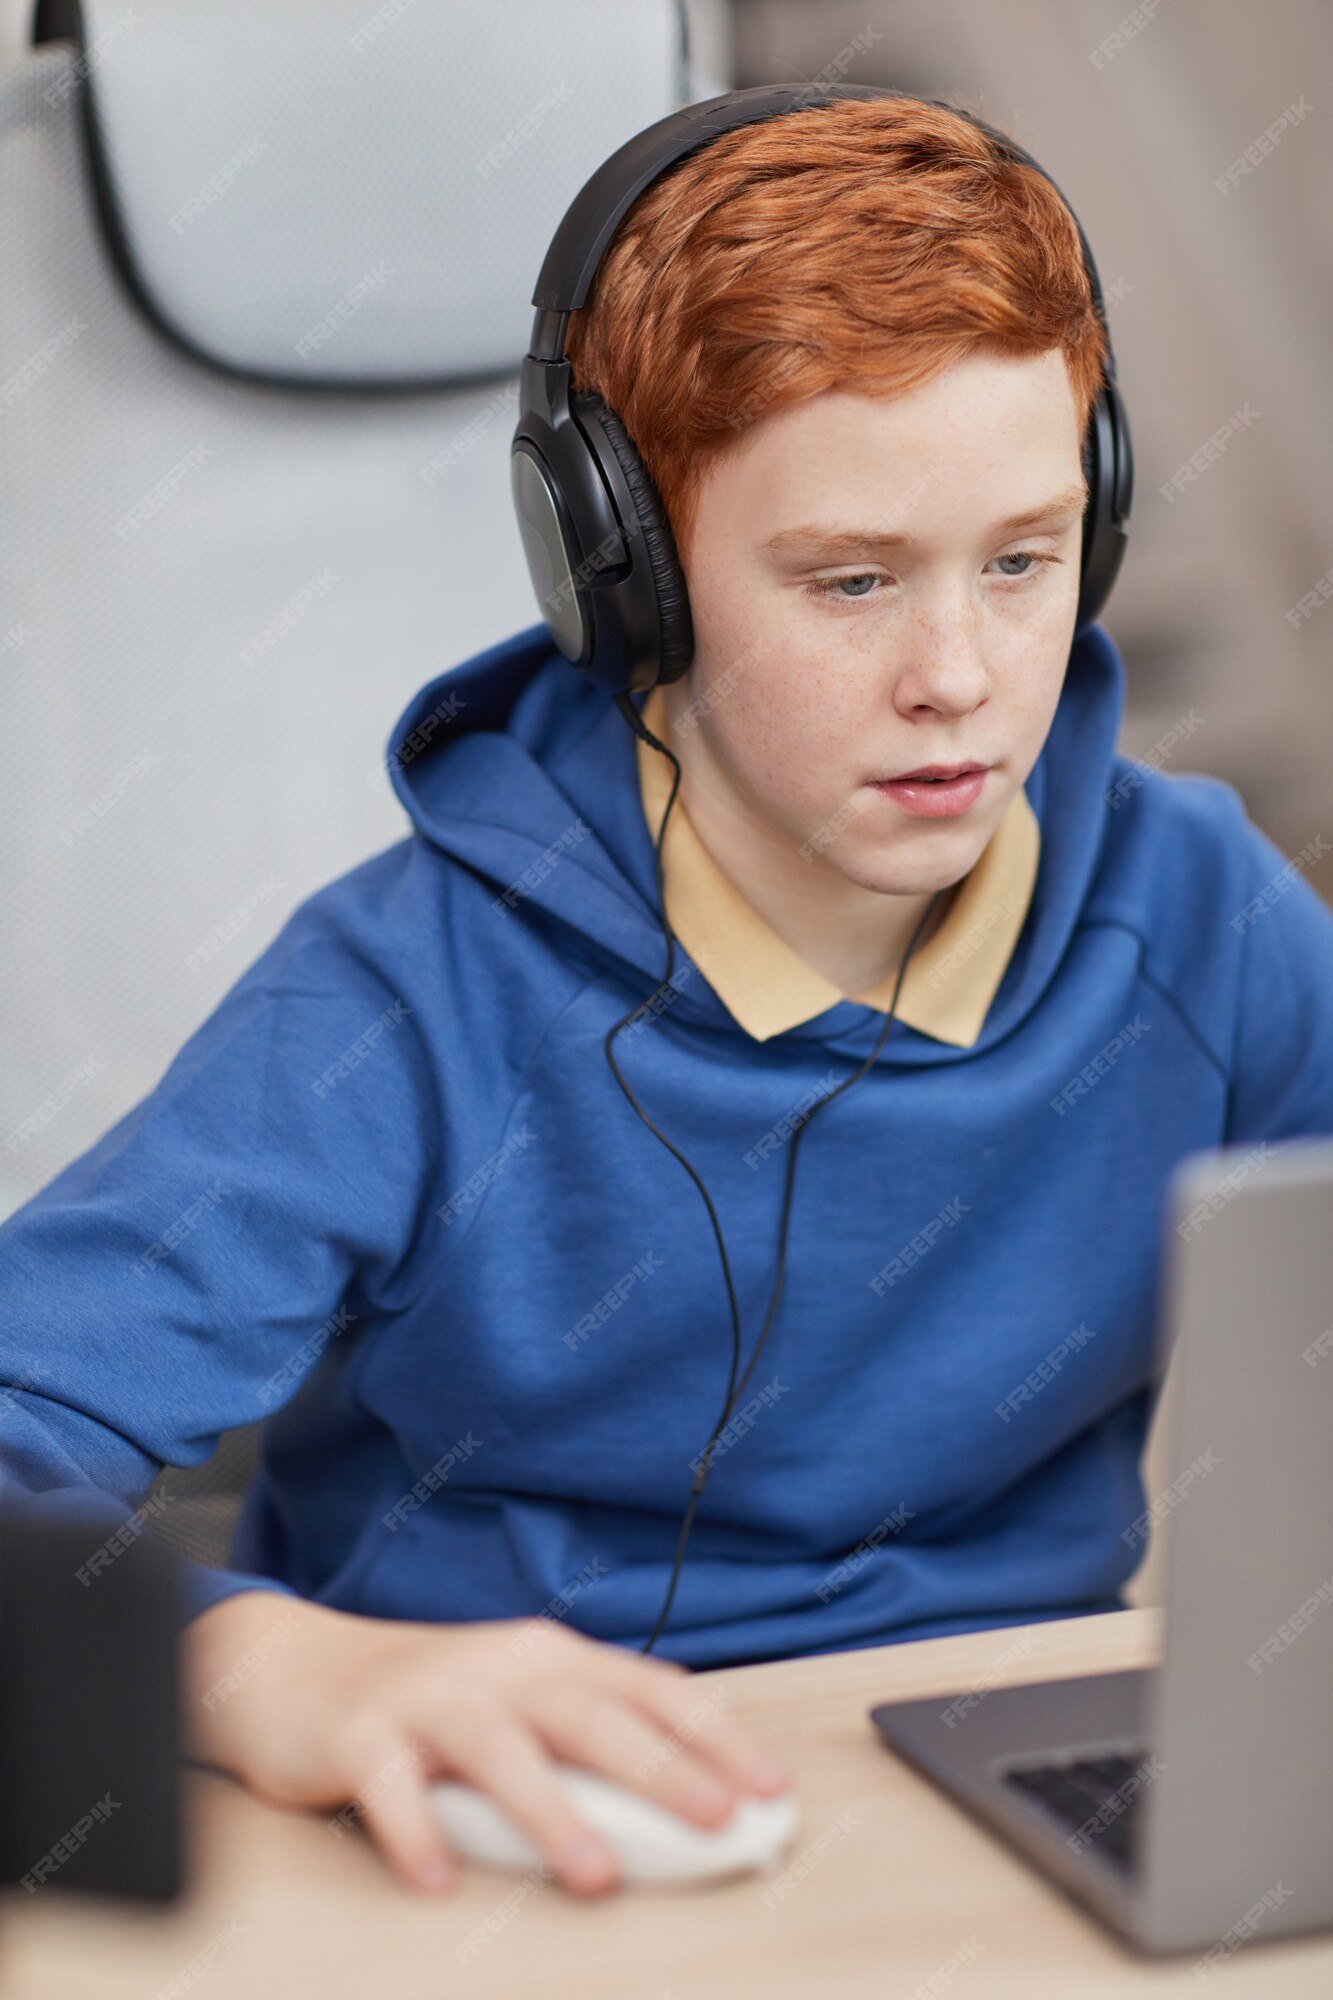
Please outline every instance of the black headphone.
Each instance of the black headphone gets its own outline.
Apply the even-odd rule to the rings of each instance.
[[[603,1048],[618,1085],[640,1118],[682,1165],[700,1190],[717,1240],[732,1322],[731,1366],[722,1411],[697,1464],[664,1602],[642,1652],[651,1651],[670,1613],[692,1523],[717,1444],[770,1332],[781,1289],[797,1147],[809,1120],[874,1064],[893,1020],[907,964],[946,890],[936,892],[919,919],[900,963],[890,1006],[875,1046],[859,1068],[791,1122],[775,1281],[763,1327],[745,1372],[740,1375],[740,1324],[730,1268],[714,1204],[696,1170],[640,1106],[615,1063],[611,1042],[632,1019],[655,1016],[672,997],[675,936],[666,911],[661,844],[682,776],[677,756],[646,725],[630,695],[679,679],[693,661],[694,637],[687,588],[666,512],[655,485],[619,418],[596,393],[573,390],[564,345],[569,313],[582,307],[606,247],[631,203],[666,169],[728,130],[833,100],[910,96],[884,87],[808,84],[746,88],[676,110],[631,138],[596,170],[570,204],[547,251],[532,302],[536,311],[530,351],[521,365],[519,417],[511,446],[512,490],[527,562],[545,624],[558,651],[613,698],[635,734],[669,758],[676,771],[655,844],[658,901],[668,948],[662,983],[608,1031]],[[1127,415],[1119,393],[1099,277],[1083,229],[1073,210],[1094,304],[1108,341],[1103,375],[1084,435],[1081,458],[1090,496],[1084,517],[1076,634],[1098,618],[1123,559],[1132,497],[1133,464]],[[985,131],[1001,155],[1046,174],[1023,148],[969,113],[934,99],[914,99],[954,111]]]

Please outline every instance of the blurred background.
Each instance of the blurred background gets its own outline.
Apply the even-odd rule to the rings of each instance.
[[[0,269],[0,891],[10,949],[0,1015],[0,1219],[133,1106],[301,899],[407,830],[380,765],[392,721],[425,678],[537,620],[508,494],[507,452],[535,269],[557,219],[596,161],[678,101],[752,83],[848,79],[949,98],[1012,132],[1050,171],[1077,211],[1099,260],[1138,470],[1130,549],[1105,619],[1129,671],[1123,749],[1169,768],[1220,774],[1289,857],[1333,830],[1333,537],[1330,301],[1333,297],[1333,7],[1320,0],[687,0],[688,69],[673,69],[674,7],[665,0],[495,0],[485,17],[439,0],[159,0],[84,8],[89,40],[76,61],[68,6],[37,9],[46,39],[32,49],[33,7],[0,0]],[[208,1535],[230,1518],[231,1494],[215,1469],[182,1476]],[[273,234],[264,153],[300,220],[300,261]]]

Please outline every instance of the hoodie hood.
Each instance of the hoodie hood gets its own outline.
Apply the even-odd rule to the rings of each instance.
[[[647,997],[666,970],[666,944],[657,905],[653,844],[640,803],[633,734],[608,696],[570,667],[539,623],[431,679],[408,703],[389,738],[388,761],[393,787],[421,839],[483,876],[499,893],[523,879],[525,899],[573,930],[595,954],[633,968]],[[968,1059],[1010,1032],[1042,997],[1062,958],[1094,880],[1103,842],[1124,699],[1124,664],[1106,632],[1096,624],[1074,641],[1053,725],[1024,787],[1041,829],[1041,857],[1030,910],[977,1043],[961,1050],[896,1022],[879,1055],[882,1062],[912,1064]],[[787,1034],[867,1054],[883,1023],[879,1011],[848,999]],[[679,1015],[744,1034],[702,976],[682,987],[673,1007]],[[674,971],[691,962],[677,945]]]

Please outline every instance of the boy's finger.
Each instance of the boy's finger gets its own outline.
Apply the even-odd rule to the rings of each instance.
[[[592,1679],[629,1700],[748,1789],[772,1795],[789,1788],[790,1778],[779,1761],[731,1714],[718,1693],[687,1671],[676,1671],[677,1663],[636,1654],[613,1644],[599,1643],[591,1648]]]
[[[393,1871],[409,1888],[435,1893],[454,1886],[458,1875],[458,1862],[431,1809],[422,1757],[426,1745],[401,1743],[377,1761],[375,1770],[363,1774],[357,1792],[329,1822],[335,1830],[353,1828],[359,1820]]]
[[[513,1824],[531,1837],[569,1888],[594,1893],[614,1887],[620,1871],[610,1846],[577,1813],[557,1777],[552,1760],[531,1731],[500,1711],[483,1724],[448,1715],[432,1731],[458,1778],[490,1795]]]
[[[740,1788],[715,1764],[665,1738],[660,1725],[617,1693],[565,1683],[533,1694],[527,1709],[553,1753],[563,1761],[595,1771],[704,1828],[715,1828],[728,1818],[737,1803]]]
[[[698,1756],[716,1763],[722,1771],[750,1790],[772,1795],[788,1789],[791,1780],[778,1759],[755,1739],[724,1706],[719,1696],[695,1682],[652,1678],[638,1682],[631,1696],[644,1712],[666,1728],[681,1745],[687,1744]]]

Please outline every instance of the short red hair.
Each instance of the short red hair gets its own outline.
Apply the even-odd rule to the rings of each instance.
[[[912,389],[978,348],[1020,358],[1058,347],[1065,353],[1081,425],[1085,425],[1102,375],[1105,337],[1095,310],[1074,221],[1050,182],[1032,168],[997,157],[991,139],[961,113],[910,98],[836,99],[726,132],[655,180],[629,209],[605,254],[584,307],[570,315],[567,345],[574,387],[598,391],[623,421],[662,497],[681,555],[689,546],[698,491],[705,471],[764,416],[833,388],[892,394]]]

